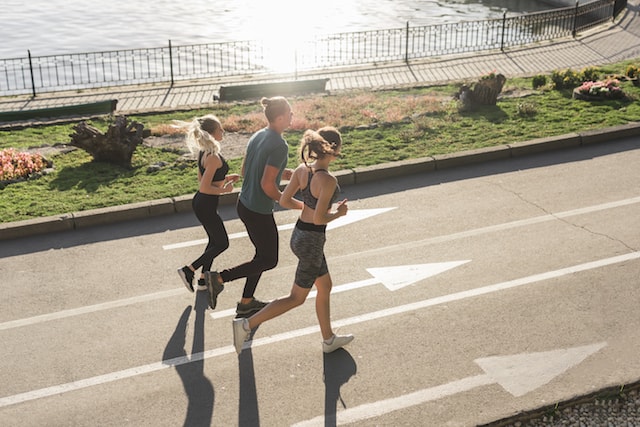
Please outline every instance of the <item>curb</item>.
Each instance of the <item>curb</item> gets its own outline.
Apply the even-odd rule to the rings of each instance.
[[[335,172],[339,185],[343,187],[420,173],[431,172],[470,165],[489,161],[502,160],[563,149],[574,148],[631,137],[640,136],[640,123],[633,122],[627,124],[606,128],[531,140],[517,143],[453,153],[399,161]],[[144,219],[159,216],[192,211],[191,205],[192,195],[185,195],[172,198],[167,198],[53,216],[0,224],[0,241],[15,239],[56,232],[68,231],[131,220]],[[239,190],[220,196],[220,205],[231,205],[236,203]]]

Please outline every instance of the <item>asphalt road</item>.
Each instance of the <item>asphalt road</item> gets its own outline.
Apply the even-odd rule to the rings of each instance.
[[[241,282],[228,283],[215,311],[206,310],[205,296],[186,292],[175,270],[199,255],[204,235],[191,213],[0,242],[1,299],[0,304],[0,426],[153,426],[198,425],[286,426],[290,425],[473,426],[611,386],[640,380],[639,290],[640,272],[640,138],[635,138],[343,188],[353,222],[329,230],[326,252],[334,281],[332,316],[335,329],[357,337],[346,349],[323,356],[312,301],[258,328],[249,347],[238,358],[232,346],[231,315],[241,291]],[[296,264],[288,246],[290,228],[281,232],[280,264],[264,274],[256,296],[269,300],[289,292]],[[252,250],[232,207],[222,208],[232,245],[214,264],[222,268],[250,259]],[[282,227],[295,221],[296,212],[278,211],[275,218]]]

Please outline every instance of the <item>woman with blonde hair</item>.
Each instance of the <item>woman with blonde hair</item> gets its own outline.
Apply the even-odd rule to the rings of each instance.
[[[304,303],[313,285],[317,288],[316,313],[323,340],[322,345],[323,351],[327,353],[337,350],[353,340],[353,335],[337,336],[333,331],[330,319],[330,295],[332,283],[324,253],[326,223],[347,214],[347,199],[337,202],[335,210],[331,210],[340,190],[336,179],[328,170],[330,164],[340,156],[342,140],[339,131],[332,127],[324,127],[317,131],[306,130],[301,142],[301,152],[302,162],[294,172],[280,199],[280,205],[288,209],[303,209],[291,235],[290,246],[298,261],[294,283],[289,295],[275,300],[249,318],[237,318],[233,320],[234,345],[237,352],[241,352],[245,340],[249,337],[251,330],[264,322],[282,314]],[[294,198],[297,191],[301,192],[302,202]]]
[[[208,243],[203,253],[193,262],[179,269],[178,273],[187,289],[194,292],[193,282],[196,270],[201,269],[201,273],[197,286],[197,290],[207,290],[204,280],[204,273],[210,271],[214,259],[228,248],[229,244],[228,236],[222,220],[217,211],[220,194],[233,192],[233,184],[239,180],[239,174],[228,174],[229,166],[220,152],[220,143],[223,137],[224,131],[220,121],[215,115],[206,115],[188,122],[175,121],[177,127],[186,130],[186,144],[193,155],[197,156],[198,166],[198,176],[199,187],[192,200],[192,208],[197,218],[204,228],[208,237]]]

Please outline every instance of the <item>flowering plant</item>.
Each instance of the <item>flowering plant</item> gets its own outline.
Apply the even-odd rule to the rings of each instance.
[[[480,79],[481,80],[493,79],[496,78],[496,69],[492,70],[492,71],[481,76]]]
[[[5,180],[10,180],[20,178],[26,178],[33,174],[42,170],[46,164],[41,154],[37,153],[33,154],[26,152],[18,152],[11,148],[4,150],[0,151],[0,181]]]
[[[586,81],[576,90],[581,94],[596,97],[615,99],[622,98],[624,94],[622,90],[619,86],[619,81],[615,79],[609,79],[605,81]]]

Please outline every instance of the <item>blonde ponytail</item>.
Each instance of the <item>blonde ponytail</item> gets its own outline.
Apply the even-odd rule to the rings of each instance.
[[[178,121],[174,121],[174,127],[183,130],[186,134],[186,143],[187,147],[192,154],[196,155],[201,151],[211,154],[216,154],[220,152],[220,144],[213,136],[213,132],[217,129],[222,127],[218,118],[213,115],[207,115],[202,117],[193,119],[191,122]]]

